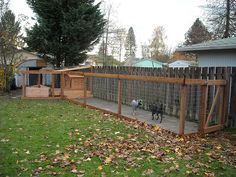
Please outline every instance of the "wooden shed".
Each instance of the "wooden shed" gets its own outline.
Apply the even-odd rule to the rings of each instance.
[[[82,90],[84,87],[84,76],[75,75],[69,74],[65,74],[65,89],[80,90]]]

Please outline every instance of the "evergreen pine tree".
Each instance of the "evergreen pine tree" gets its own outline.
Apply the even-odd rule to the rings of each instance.
[[[86,59],[86,53],[92,46],[98,42],[99,38],[102,34],[105,23],[103,16],[99,9],[100,3],[94,5],[94,0],[85,0],[81,1],[75,0],[59,0],[55,1],[41,0],[27,0],[27,2],[36,14],[37,19],[37,23],[31,29],[27,30],[27,34],[26,41],[30,49],[42,54],[46,56],[51,56],[50,61],[58,67],[62,66],[63,62],[65,66],[69,66],[76,65],[82,62]]]
[[[125,47],[126,53],[125,51],[125,56],[126,60],[128,58],[133,58],[135,57],[136,47],[136,43],[134,31],[132,27],[130,27],[128,31],[128,32],[125,42]]]
[[[199,18],[196,19],[196,20],[188,31],[185,35],[185,45],[190,45],[199,43],[210,40],[212,35],[211,34],[207,29],[203,23],[199,20]]]

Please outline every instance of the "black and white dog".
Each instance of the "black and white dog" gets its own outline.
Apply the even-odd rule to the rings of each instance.
[[[141,108],[140,107],[142,104],[142,100],[132,100],[131,104],[132,108],[132,112],[133,110],[132,115],[135,115],[136,113],[137,108]]]
[[[160,123],[161,123],[163,118],[164,108],[162,103],[158,104],[153,104],[149,105],[149,108],[152,113],[152,120],[156,119],[155,118],[155,116],[157,121],[160,117]]]

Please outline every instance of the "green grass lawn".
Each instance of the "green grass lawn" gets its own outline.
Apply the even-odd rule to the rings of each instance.
[[[204,138],[196,136],[183,138],[169,134],[161,130],[157,127],[152,128],[145,124],[140,124],[136,122],[131,123],[96,111],[83,108],[64,101],[32,101],[0,98],[0,176],[79,176],[133,176],[227,176],[235,176],[236,172],[236,163],[235,159],[236,151],[235,147],[225,138],[223,133],[208,136]]]

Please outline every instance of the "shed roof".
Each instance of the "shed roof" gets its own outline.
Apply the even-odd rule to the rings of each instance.
[[[198,51],[215,50],[232,49],[236,49],[236,37],[232,37],[228,38],[221,39],[215,40],[213,40],[201,43],[188,46],[186,46],[180,47],[175,50],[178,52],[185,52]]]
[[[141,63],[148,62],[150,62],[148,63],[152,65],[151,66],[155,67],[157,65],[161,65],[162,67],[163,63],[156,60],[148,59],[149,58],[144,58],[142,59],[141,59],[137,61],[135,61],[137,62],[133,64],[134,66]]]

